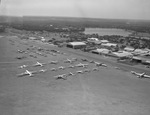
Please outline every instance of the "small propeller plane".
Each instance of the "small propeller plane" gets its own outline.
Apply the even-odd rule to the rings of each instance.
[[[46,69],[42,69],[38,71],[41,73],[42,72],[46,72],[48,70]]]
[[[49,64],[57,64],[59,62],[57,61],[53,61],[49,62]]]
[[[88,59],[84,58],[83,58],[80,60],[87,62],[88,62]]]
[[[30,71],[26,70],[24,73],[18,74],[16,75],[19,77],[20,77],[24,76],[29,75],[30,77],[34,75],[33,74],[37,73],[37,71]]]
[[[68,68],[74,68],[76,66],[70,65],[69,64]]]
[[[53,71],[57,71],[57,69],[56,68],[52,68],[49,70]]]
[[[57,68],[63,70],[66,68],[62,66],[61,66]]]
[[[65,60],[64,59],[64,63],[72,63],[73,61],[69,59]]]
[[[20,69],[22,69],[28,67],[28,65],[23,65],[21,66],[17,67]]]
[[[90,69],[84,69],[86,70],[82,70],[85,72],[90,72]]]
[[[68,75],[71,76],[76,75],[74,73],[70,72],[69,71]]]
[[[78,67],[82,67],[85,68],[89,65],[87,64],[80,63],[74,66]]]
[[[92,71],[99,71],[98,68],[93,68]]]
[[[72,58],[72,61],[77,61],[79,59],[75,58]]]
[[[96,62],[92,60],[88,61],[91,63],[95,63]]]
[[[100,67],[99,66],[107,67],[107,65],[103,63],[95,62],[96,66]]]
[[[150,78],[150,76],[145,74],[145,72],[141,73],[138,73],[134,71],[131,71],[131,73],[135,75],[139,78]]]
[[[78,73],[84,74],[82,73],[85,73],[81,70],[82,71],[75,71]]]
[[[67,80],[65,79],[67,79],[67,75],[65,74],[60,75],[54,76],[54,78],[59,79]]]
[[[45,64],[46,63],[35,62],[37,63],[33,65],[34,67],[39,66],[43,67]]]

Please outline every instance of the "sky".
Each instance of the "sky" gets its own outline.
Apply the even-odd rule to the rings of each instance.
[[[101,18],[120,19],[139,19],[150,20],[150,0],[1,0],[0,9],[0,15],[22,16],[30,15],[37,16],[61,16],[66,17],[64,16],[71,17],[76,17],[95,18]]]

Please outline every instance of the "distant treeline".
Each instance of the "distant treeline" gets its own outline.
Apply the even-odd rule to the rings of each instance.
[[[33,17],[29,16],[24,16],[26,17],[14,17],[13,16],[12,21],[10,17],[8,22],[5,21],[5,24],[17,29],[22,29],[36,31],[44,31],[42,30],[49,31],[84,31],[86,27],[87,28],[117,28],[121,29],[130,30],[138,32],[143,32],[150,33],[150,21],[134,20],[130,20],[112,19],[102,19],[84,18],[75,18],[57,17],[36,17],[38,16]]]

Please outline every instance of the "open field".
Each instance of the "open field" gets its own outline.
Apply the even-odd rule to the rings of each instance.
[[[40,42],[21,40],[17,37],[13,36],[5,36],[0,38],[0,114],[3,115],[149,115],[150,111],[150,89],[150,79],[140,79],[133,75],[128,71],[133,70],[140,72],[144,71],[149,72],[148,69],[115,63],[116,62],[107,58],[75,50],[64,48],[60,48],[53,46],[48,45]],[[84,62],[80,59],[85,58],[108,64],[108,67],[98,67],[99,71],[95,71],[87,72],[83,74],[77,74],[76,71],[87,69],[91,70],[96,67],[94,63]],[[69,64],[64,62],[67,58],[71,59],[75,57],[75,58],[79,59],[71,64],[71,65],[75,65],[81,62],[89,64],[87,68],[78,67],[72,68],[68,68]],[[21,77],[17,77],[17,74],[24,72],[27,69],[31,71],[45,69],[48,71],[36,74],[32,77],[27,76]],[[47,57],[35,53],[39,47],[42,48],[58,50],[61,52],[59,53],[53,53],[56,55],[52,55],[52,53],[44,52],[41,52],[47,56]],[[60,79],[57,80],[53,77],[61,74],[65,74],[71,72],[76,74],[72,76],[68,76],[66,80]],[[32,65],[36,63],[36,61],[47,63],[46,65],[42,67],[33,67]],[[61,66],[66,67],[64,70],[51,71],[51,68],[58,68]],[[21,69],[17,68],[24,64],[30,65],[28,67]],[[57,60],[59,64],[47,64],[53,60]],[[18,50],[29,51],[26,53],[18,53],[17,50]],[[122,69],[121,70],[115,69],[115,65],[116,66]],[[25,57],[22,59],[16,59],[16,57]],[[34,50],[33,46],[37,46]],[[30,48],[29,50],[26,49]]]

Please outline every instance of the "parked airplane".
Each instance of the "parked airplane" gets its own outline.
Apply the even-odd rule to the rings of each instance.
[[[107,67],[107,65],[103,63],[95,62],[96,66],[100,67],[99,66]]]
[[[65,79],[67,79],[67,75],[65,74],[60,75],[54,76],[54,78],[59,79],[67,80]]]
[[[56,68],[52,68],[49,70],[53,71],[57,71],[57,69]]]
[[[134,71],[131,71],[131,73],[135,75],[139,78],[150,78],[150,76],[145,74],[145,72],[141,73],[138,73]]]
[[[77,61],[77,58],[72,58],[72,61]]]
[[[76,66],[70,65],[69,64],[68,68],[74,68]]]
[[[82,70],[85,72],[90,72],[90,69],[84,69],[86,70]]]
[[[46,63],[35,62],[37,63],[32,66],[36,67],[34,66],[39,66],[43,67],[45,64]]]
[[[80,63],[74,66],[78,67],[82,67],[85,68],[89,65],[87,64]]]
[[[85,72],[81,71],[76,71],[77,73],[81,73],[81,74]]]
[[[25,51],[17,49],[19,50],[16,50],[20,53],[24,53]]]
[[[99,71],[98,68],[93,68],[92,71]]]
[[[91,63],[95,63],[95,61],[91,60],[92,61],[88,61]]]
[[[70,72],[69,71],[68,75],[71,76],[76,75],[74,73]]]
[[[52,61],[48,63],[52,64],[57,64],[59,62],[57,61]]]
[[[64,70],[66,68],[62,66],[58,67],[58,69],[60,69]]]
[[[88,62],[88,59],[84,58],[80,60]]]
[[[24,65],[17,67],[20,68],[20,69],[28,67],[28,65]]]
[[[69,59],[65,60],[64,59],[64,63],[72,63],[73,61]]]
[[[33,76],[34,73],[37,73],[37,71],[30,71],[26,70],[24,73],[18,74],[16,75],[20,77],[22,76],[29,75],[30,77]]]
[[[46,69],[43,69],[39,70],[39,72],[46,72],[48,70]]]

